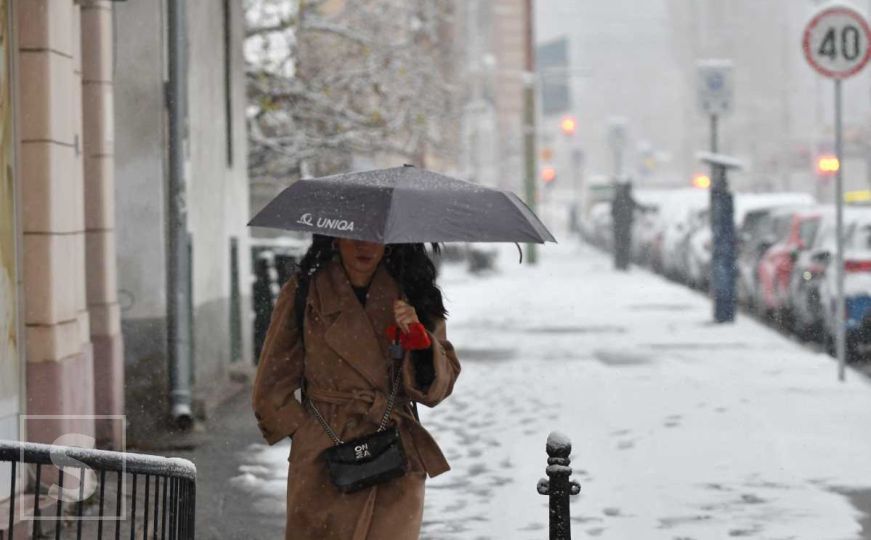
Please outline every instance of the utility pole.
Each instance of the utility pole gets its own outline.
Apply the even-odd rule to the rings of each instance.
[[[534,35],[533,0],[524,0],[526,60],[525,64],[524,89],[524,125],[523,129],[524,139],[525,169],[525,196],[527,205],[535,212],[537,194],[536,185],[536,141],[535,96],[534,55]],[[530,264],[537,264],[537,254],[535,244],[529,243],[527,247],[527,259]]]

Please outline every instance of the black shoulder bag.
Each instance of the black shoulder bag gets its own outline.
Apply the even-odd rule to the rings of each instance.
[[[312,402],[303,395],[303,399],[335,445],[321,453],[326,462],[331,481],[340,492],[351,493],[405,475],[407,463],[398,428],[394,426],[388,428],[389,418],[395,404],[401,372],[397,366],[386,408],[376,432],[350,441],[342,441]],[[302,340],[305,308],[308,292],[308,279],[297,287],[294,308],[300,334]],[[402,359],[403,351],[397,342],[391,346],[391,355],[394,360]]]

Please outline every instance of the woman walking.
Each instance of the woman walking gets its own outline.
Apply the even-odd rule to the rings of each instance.
[[[446,338],[444,303],[435,282],[436,271],[422,244],[387,245],[315,235],[311,246],[302,260],[297,274],[284,285],[276,304],[260,358],[254,387],[253,404],[259,427],[270,445],[291,436],[290,468],[288,476],[286,538],[298,540],[411,540],[419,537],[423,507],[425,479],[448,471],[447,461],[433,438],[418,422],[411,401],[433,407],[449,395],[461,369],[453,348]],[[355,476],[360,469],[341,463],[341,473],[336,473],[329,450],[349,441],[364,441],[350,445],[359,460],[369,458],[369,436],[387,431],[388,426],[397,430],[403,457],[399,472],[390,479],[366,479],[350,488],[337,479],[335,474]],[[406,352],[396,355],[394,341],[401,342]],[[304,392],[303,404],[293,396],[298,389]],[[377,442],[370,447],[377,454]]]

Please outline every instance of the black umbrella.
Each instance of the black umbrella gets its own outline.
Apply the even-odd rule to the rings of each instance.
[[[515,242],[534,243],[555,242],[554,238],[532,211],[513,193],[492,189],[411,166],[349,173],[313,179],[300,180],[284,190],[249,222],[249,226],[277,228],[383,243],[462,242]]]

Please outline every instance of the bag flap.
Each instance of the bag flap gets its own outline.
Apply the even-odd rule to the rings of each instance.
[[[327,460],[337,462],[351,464],[371,461],[379,456],[399,441],[399,431],[394,427],[346,442],[328,449],[324,453]]]

